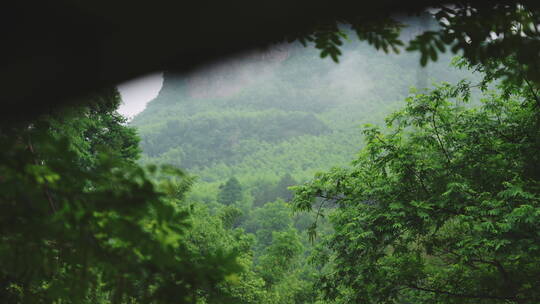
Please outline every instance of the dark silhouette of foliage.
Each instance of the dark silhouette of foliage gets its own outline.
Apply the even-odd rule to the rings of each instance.
[[[111,303],[124,303],[130,299],[146,303],[174,303],[194,301],[196,289],[211,289],[227,275],[239,269],[232,252],[218,250],[206,255],[195,254],[186,247],[183,240],[189,226],[188,209],[180,206],[181,191],[185,191],[191,180],[181,171],[170,167],[144,169],[136,164],[138,138],[115,111],[119,96],[115,91],[97,95],[98,100],[89,107],[83,107],[46,116],[27,124],[1,128],[0,133],[1,150],[0,155],[0,262],[0,297],[3,303],[82,303],[101,296]]]

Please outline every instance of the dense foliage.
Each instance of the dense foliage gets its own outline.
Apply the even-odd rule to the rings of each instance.
[[[132,123],[141,134],[142,160],[138,134],[116,110],[120,100],[116,90],[106,90],[87,97],[92,103],[46,114],[31,122],[0,126],[0,264],[0,300],[4,303],[345,303],[539,303],[540,253],[540,97],[536,79],[530,77],[533,65],[523,65],[523,56],[508,49],[508,42],[517,35],[534,46],[538,30],[519,28],[537,20],[522,6],[508,5],[479,10],[462,5],[439,10],[436,16],[440,26],[415,38],[415,26],[400,34],[409,38],[411,49],[420,48],[422,64],[435,59],[449,42],[466,52],[454,64],[481,72],[483,79],[456,81],[467,73],[447,69],[448,57],[429,69],[411,73],[418,59],[411,56],[378,58],[373,51],[354,43],[341,47],[349,51],[339,67],[317,60],[316,51],[307,51],[297,45],[280,46],[208,68],[210,74],[166,75],[162,93]],[[382,18],[371,35],[349,22],[359,38],[385,50],[399,46],[398,23]],[[313,43],[337,61],[344,32],[335,24],[299,38]],[[370,124],[363,133],[365,145],[350,166],[319,173],[301,186],[290,187],[309,178],[316,171],[344,164],[362,144],[354,125],[367,122],[377,123],[404,98],[407,105],[386,118],[387,130]],[[477,44],[479,27],[485,27],[486,18],[473,25],[470,17],[494,12],[493,25],[481,33],[507,36]],[[428,75],[447,80],[426,91]],[[507,57],[502,60],[488,57],[497,45]],[[169,165],[157,166],[153,162],[188,168],[197,178]],[[517,22],[508,29],[502,14]],[[461,23],[467,26],[460,33],[453,30]],[[412,83],[421,87],[406,95]]]
[[[173,303],[194,301],[196,290],[210,290],[227,275],[240,269],[233,258],[234,251],[221,247],[202,255],[188,248],[183,240],[189,225],[188,210],[181,201],[192,180],[176,169],[170,168],[144,170],[135,163],[138,150],[138,140],[133,129],[125,127],[125,120],[114,111],[119,103],[118,92],[112,90],[95,95],[93,105],[47,115],[29,124],[1,128],[0,139],[3,148],[0,154],[0,229],[1,233],[0,252],[0,297],[3,303],[97,303],[136,301],[147,303]]]
[[[2,145],[0,173],[0,229],[1,233],[0,252],[0,299],[4,303],[286,303],[313,296],[311,278],[304,275],[314,271],[300,259],[305,250],[301,235],[295,228],[290,208],[282,201],[266,205],[255,219],[248,221],[249,210],[242,185],[234,177],[225,182],[214,198],[215,204],[205,205],[185,198],[195,179],[176,168],[165,166],[140,167],[136,161],[139,155],[138,140],[135,130],[126,125],[126,120],[115,111],[120,101],[116,90],[107,90],[89,97],[95,99],[91,106],[83,106],[45,115],[29,124],[3,126],[0,135]],[[293,183],[291,175],[284,175],[278,186],[285,188]],[[287,189],[279,189],[273,199],[291,196]]]
[[[537,289],[540,266],[539,238],[540,190],[539,160],[540,142],[540,113],[536,87],[515,85],[523,83],[521,78],[499,86],[499,91],[489,91],[485,82],[481,87],[484,94],[479,107],[468,106],[472,86],[465,81],[455,85],[444,83],[427,93],[418,93],[408,98],[406,107],[387,118],[388,131],[373,127],[365,128],[366,145],[350,169],[336,169],[317,176],[310,183],[296,188],[295,207],[301,210],[311,210],[317,197],[338,205],[330,216],[335,232],[324,241],[329,251],[321,251],[317,258],[320,263],[330,268],[317,282],[326,299],[342,302],[385,303],[407,302],[422,303],[538,303],[540,295]],[[497,72],[492,65],[479,67],[491,80]]]
[[[292,214],[288,202],[293,196],[288,188],[307,178],[316,171],[347,162],[360,144],[361,137],[355,126],[363,122],[378,122],[389,109],[395,108],[399,100],[405,98],[411,84],[426,86],[429,79],[444,79],[455,81],[463,76],[477,78],[461,71],[448,69],[448,58],[441,59],[439,64],[420,72],[411,72],[418,65],[415,56],[393,57],[382,57],[370,49],[351,42],[349,56],[344,55],[344,66],[338,66],[318,60],[316,52],[304,49],[296,45],[283,46],[211,67],[204,73],[188,75],[165,74],[164,85],[159,95],[132,123],[140,132],[142,139],[143,163],[169,163],[187,168],[199,177],[188,197],[193,201],[204,202],[210,214],[218,216],[226,229],[252,238],[247,255],[242,258],[248,271],[240,276],[242,284],[250,282],[253,294],[244,298],[275,303],[314,302],[319,298],[318,287],[314,287],[315,279],[328,269],[309,263],[308,257],[319,241],[306,232],[317,220],[320,235],[329,234],[332,229],[325,220],[310,214]],[[409,36],[419,29],[411,28]],[[370,70],[369,76],[359,71]]]
[[[241,200],[242,194],[242,189],[240,184],[238,180],[234,177],[232,177],[224,184],[219,187],[220,191],[217,198],[218,202],[224,205],[231,205]]]

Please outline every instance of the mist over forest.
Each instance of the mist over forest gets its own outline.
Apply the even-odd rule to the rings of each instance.
[[[319,50],[296,43],[283,43],[248,52],[205,67],[188,74],[164,73],[163,85],[158,95],[129,123],[138,131],[142,151],[141,164],[168,164],[185,170],[195,178],[187,197],[190,202],[199,202],[203,215],[220,217],[225,227],[252,239],[249,269],[253,271],[251,280],[262,279],[259,283],[264,293],[255,302],[276,297],[276,303],[306,303],[315,301],[317,297],[313,290],[316,274],[325,271],[309,260],[321,252],[315,246],[335,229],[319,214],[292,212],[293,187],[313,179],[314,175],[338,167],[349,167],[364,145],[365,137],[362,132],[365,124],[384,125],[386,116],[402,107],[407,97],[427,91],[433,84],[442,82],[455,83],[462,80],[480,81],[480,76],[465,68],[457,68],[453,55],[442,54],[437,61],[424,67],[420,65],[418,55],[413,53],[387,54],[364,43],[352,40],[345,43],[339,62],[320,58]],[[408,20],[412,24],[401,34],[404,41],[427,28],[426,20]],[[330,210],[336,207],[334,202],[326,206]],[[240,285],[254,283],[247,280]]]
[[[122,89],[111,87],[94,91],[72,106],[51,109],[32,120],[0,126],[0,303],[15,304],[350,304],[535,304],[540,302],[540,124],[540,73],[536,62],[540,45],[540,10],[509,4],[502,6],[440,6],[407,19],[338,20],[268,45],[183,73],[164,71],[161,91],[133,118],[121,115]],[[143,88],[140,92],[137,107],[142,108]]]
[[[438,81],[454,83],[462,79],[477,80],[478,76],[465,69],[451,67],[452,55],[443,54],[437,62],[421,68],[418,55],[413,53],[388,54],[356,41],[348,41],[343,47],[343,54],[338,64],[327,58],[321,59],[317,50],[297,43],[273,45],[265,49],[256,50],[206,67],[187,75],[177,75],[165,72],[163,86],[157,97],[148,103],[146,109],[130,122],[141,135],[142,163],[168,163],[185,169],[199,178],[194,189],[203,188],[201,195],[216,191],[220,184],[233,176],[241,180],[248,191],[262,183],[274,184],[284,175],[291,175],[301,182],[312,177],[314,173],[336,166],[347,166],[362,146],[362,126],[369,123],[384,124],[385,116],[399,108],[412,89],[420,92]],[[405,39],[426,27],[423,21],[411,20],[411,24],[402,35]],[[214,199],[207,196],[206,201]]]

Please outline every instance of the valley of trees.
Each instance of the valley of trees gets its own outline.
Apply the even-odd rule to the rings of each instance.
[[[470,56],[435,55],[436,60],[420,70],[418,62],[426,62],[424,53],[384,54],[359,41],[348,41],[336,51],[317,33],[295,39],[315,42],[317,48],[306,48],[299,43],[283,44],[251,52],[190,74],[165,73],[163,89],[132,122],[116,112],[121,100],[117,89],[105,89],[84,98],[92,102],[52,111],[29,122],[2,124],[0,134],[0,299],[2,303],[134,303],[236,303],[241,304],[358,303],[502,303],[531,304],[540,302],[540,96],[540,87],[517,54],[476,60]],[[401,32],[401,39],[420,48],[414,37],[434,24],[422,19]],[[338,31],[340,36],[352,35],[354,29]]]

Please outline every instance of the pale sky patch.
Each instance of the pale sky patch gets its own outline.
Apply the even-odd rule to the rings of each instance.
[[[117,111],[130,119],[144,110],[146,106],[146,104],[157,96],[163,84],[163,73],[150,74],[139,78],[133,79],[117,86],[122,98],[122,103]]]

